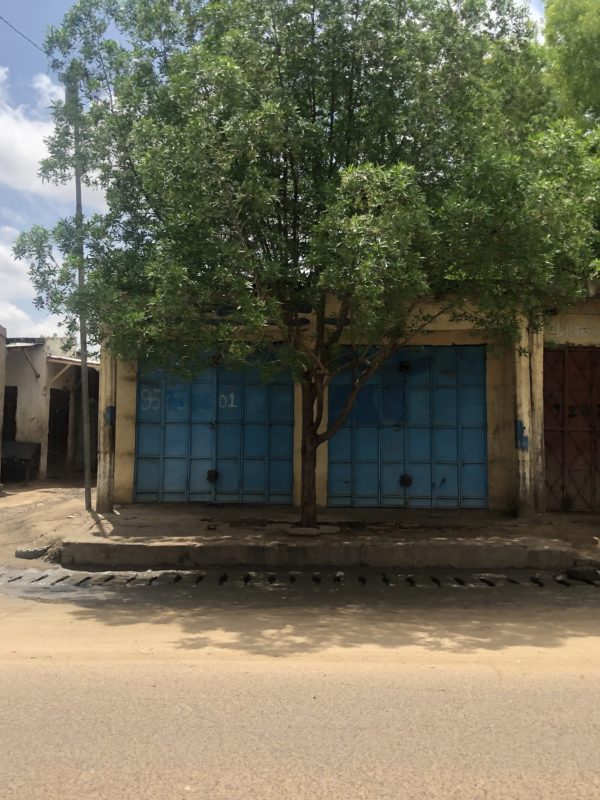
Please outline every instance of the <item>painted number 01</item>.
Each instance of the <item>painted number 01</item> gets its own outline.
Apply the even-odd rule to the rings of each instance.
[[[232,391],[230,394],[220,394],[218,402],[221,409],[230,408],[237,408],[237,405],[235,401],[235,395]]]

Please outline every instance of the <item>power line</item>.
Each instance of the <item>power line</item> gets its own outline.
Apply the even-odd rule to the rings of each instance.
[[[15,32],[24,39],[45,55],[46,55],[45,51],[39,45],[18,29],[15,26],[2,16],[0,14],[0,21],[4,22],[8,26]]]

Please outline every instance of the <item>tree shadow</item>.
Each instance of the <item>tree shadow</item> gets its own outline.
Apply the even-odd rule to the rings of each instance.
[[[439,652],[468,653],[479,650],[495,651],[526,646],[547,649],[563,646],[568,639],[600,636],[600,590],[590,586],[545,588],[506,587],[486,590],[379,587],[328,587],[276,585],[257,587],[231,583],[223,586],[215,585],[122,587],[46,592],[33,597],[41,602],[69,602],[75,621],[93,620],[108,626],[131,626],[139,624],[170,625],[180,633],[173,645],[187,651],[218,650],[222,652],[278,657],[312,654],[335,648],[351,651],[365,646],[387,650],[413,646]]]

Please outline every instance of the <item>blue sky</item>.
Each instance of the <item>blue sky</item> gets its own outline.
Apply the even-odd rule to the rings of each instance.
[[[61,216],[73,213],[73,187],[43,184],[37,176],[39,162],[45,153],[44,139],[51,131],[49,103],[63,94],[55,78],[48,70],[46,57],[0,21],[0,324],[6,328],[9,336],[36,335],[59,333],[58,320],[36,310],[33,304],[33,293],[24,264],[14,261],[11,254],[12,244],[18,232],[34,224],[51,225]],[[19,0],[19,2],[0,2],[0,14],[41,46],[48,26],[59,24],[65,12],[72,4],[70,0]],[[102,199],[90,193],[85,200],[89,212],[101,207]]]
[[[60,333],[59,320],[36,310],[33,304],[33,291],[28,278],[26,266],[12,259],[11,248],[17,234],[35,224],[52,225],[59,217],[73,213],[73,187],[42,184],[37,175],[39,161],[45,154],[44,139],[51,131],[48,108],[51,101],[63,95],[55,77],[48,71],[46,57],[0,21],[0,324],[6,328],[9,336],[33,336]],[[71,0],[23,0],[12,2],[0,1],[0,14],[33,40],[42,45],[48,26],[59,24],[65,12],[72,4]],[[102,207],[102,197],[89,193],[84,198],[85,211],[92,212]],[[532,14],[541,19],[542,0],[531,0]]]

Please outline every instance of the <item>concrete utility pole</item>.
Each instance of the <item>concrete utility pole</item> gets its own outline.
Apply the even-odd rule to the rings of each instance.
[[[85,263],[83,221],[82,200],[82,176],[80,142],[78,78],[72,67],[65,79],[66,93],[66,103],[68,112],[72,113],[74,158],[75,168],[75,190],[76,196],[75,219],[76,236],[75,253],[78,263],[78,288],[81,296],[85,288]],[[91,462],[89,396],[87,347],[87,322],[84,310],[80,304],[79,318],[80,338],[82,421],[85,507],[88,511],[92,509],[91,493]]]

